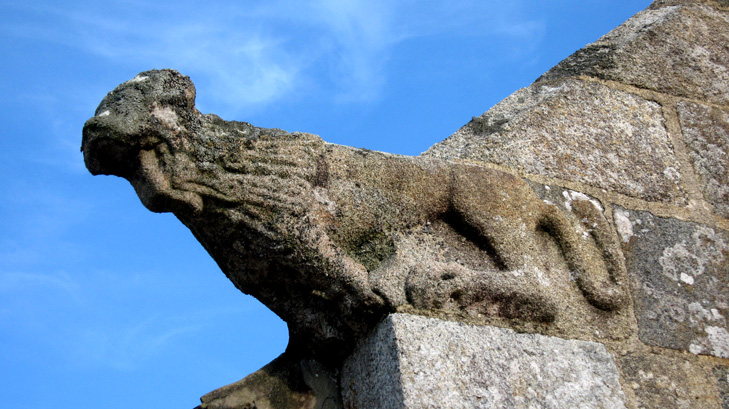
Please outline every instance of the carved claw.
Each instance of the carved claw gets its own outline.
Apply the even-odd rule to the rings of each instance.
[[[489,273],[470,270],[456,263],[430,263],[426,265],[421,263],[413,267],[406,281],[406,293],[409,303],[417,308],[425,310],[438,310],[455,312],[462,311],[488,316],[498,316],[511,319],[522,319],[538,322],[553,322],[557,314],[557,309],[554,303],[549,300],[530,282],[513,278],[520,276],[506,272]]]

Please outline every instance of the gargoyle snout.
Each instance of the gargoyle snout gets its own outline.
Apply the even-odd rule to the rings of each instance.
[[[82,149],[86,166],[93,175],[99,174],[120,176],[128,180],[134,187],[143,204],[150,210],[156,212],[177,212],[181,214],[196,214],[202,212],[202,200],[199,195],[189,192],[177,190],[170,186],[169,176],[160,169],[157,154],[154,150],[154,145],[160,143],[159,138],[152,136],[140,136],[134,130],[130,133],[126,128],[119,129],[113,118],[107,119],[107,115],[97,115],[86,122],[83,131]],[[146,135],[155,135],[147,131]]]
[[[190,79],[173,70],[152,70],[141,73],[132,79],[120,85],[103,99],[95,112],[95,116],[88,120],[84,126],[82,148],[86,165],[92,174],[104,174],[128,177],[137,165],[139,152],[146,149],[152,149],[163,140],[170,130],[179,132],[181,128],[179,112],[188,113],[194,111],[195,89]]]
[[[109,121],[105,121],[103,117],[95,116],[87,121],[83,129],[82,150],[86,166],[91,173],[95,175],[101,174],[128,177],[133,171],[136,165],[136,160],[141,144],[133,139],[125,132],[119,132]]]

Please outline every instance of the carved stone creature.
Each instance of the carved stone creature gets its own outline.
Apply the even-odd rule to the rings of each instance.
[[[471,313],[550,323],[558,313],[557,302],[539,258],[538,231],[555,241],[582,294],[593,306],[607,311],[623,305],[626,295],[622,284],[624,269],[611,232],[600,210],[587,200],[573,202],[574,217],[539,199],[527,183],[514,175],[477,165],[381,153],[326,143],[316,135],[255,127],[247,123],[224,120],[195,110],[195,89],[189,78],[169,69],[143,72],[107,95],[84,127],[82,148],[86,164],[91,173],[122,176],[130,181],[145,206],[155,212],[173,212],[195,235],[231,281],[243,292],[255,296],[289,324],[291,353],[333,365],[347,355],[356,340],[373,327],[384,314],[406,304],[419,309],[467,310]]]

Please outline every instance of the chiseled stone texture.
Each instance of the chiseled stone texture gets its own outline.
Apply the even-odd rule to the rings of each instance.
[[[617,359],[623,378],[623,383],[626,389],[631,389],[640,408],[693,408],[700,409],[721,408],[721,403],[715,380],[715,376],[707,370],[694,362],[679,358],[650,354],[636,354],[623,355]]]
[[[673,95],[700,99],[719,104],[729,103],[729,13],[697,2],[693,4],[662,6],[658,4],[636,15],[597,41],[576,52],[543,75],[539,80],[545,80],[580,75],[586,75],[625,83]]]
[[[624,407],[624,395],[619,383],[619,376],[613,359],[602,344],[584,341],[568,340],[536,334],[520,334],[508,329],[486,326],[476,326],[413,315],[394,314],[387,317],[345,363],[342,375],[342,388],[346,408],[563,408],[571,407],[610,408]]]
[[[714,368],[713,373],[716,378],[718,386],[719,391],[719,395],[721,399],[721,405],[722,409],[729,409],[729,367],[722,366]]]
[[[433,146],[422,155],[451,159],[458,158],[498,164],[530,173],[579,182],[646,200],[684,204],[686,200],[678,164],[665,124],[660,105],[636,95],[610,88],[595,82],[568,79],[563,82],[550,83],[542,82],[516,92],[479,117],[474,119],[446,140]]]
[[[639,338],[646,343],[663,347],[689,351],[695,354],[706,354],[729,359],[729,336],[727,318],[729,309],[729,233],[703,225],[666,218],[657,217],[648,212],[638,212],[616,209],[615,219],[623,239],[628,270],[631,277],[634,303],[639,329]]]
[[[729,150],[729,112],[693,102],[679,102],[677,106],[683,135],[690,149],[690,156],[700,179],[704,196],[714,207],[716,213],[725,218],[729,218],[729,158],[727,154]]]
[[[399,357],[398,341],[395,335],[395,328],[399,314],[389,316],[375,328],[372,334],[365,338],[355,351],[344,363],[340,379],[340,386],[345,408],[349,409],[370,408],[404,408],[404,397],[399,364]]]

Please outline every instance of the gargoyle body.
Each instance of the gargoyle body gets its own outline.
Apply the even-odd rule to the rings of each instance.
[[[407,304],[417,309],[460,309],[471,313],[550,323],[558,312],[549,281],[539,263],[536,231],[545,232],[554,239],[575,279],[576,286],[593,306],[607,311],[619,307],[625,299],[622,262],[600,210],[586,200],[572,203],[577,218],[538,198],[527,183],[514,175],[477,165],[387,154],[326,143],[316,135],[259,128],[243,122],[225,121],[214,115],[203,115],[194,108],[195,90],[190,79],[172,70],[144,72],[109,93],[84,127],[82,148],[87,166],[93,174],[111,174],[128,178],[146,207],[155,212],[173,212],[194,234],[238,289],[259,299],[289,324],[291,352],[333,364],[342,360],[359,337],[367,333],[386,313]],[[590,220],[592,234],[578,220]],[[439,233],[452,238],[439,239]]]

